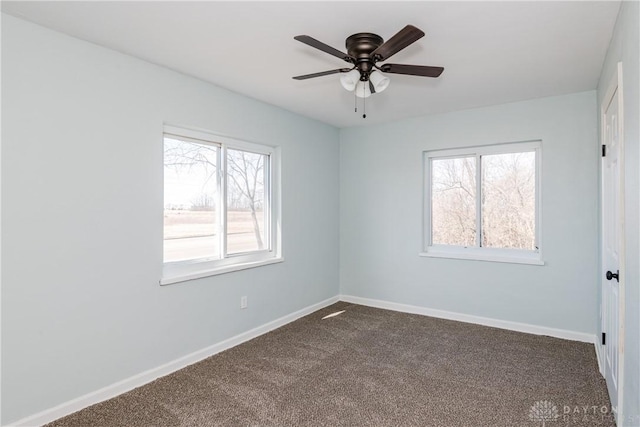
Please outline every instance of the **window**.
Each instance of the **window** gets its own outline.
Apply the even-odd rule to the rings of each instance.
[[[425,219],[424,251],[421,255],[428,256],[537,264],[541,264],[539,199],[540,189],[540,141],[535,141],[451,150],[428,151],[424,153],[425,187]]]
[[[281,261],[279,253],[279,221],[277,205],[277,151],[272,147],[239,141],[207,133],[165,126],[164,141],[164,227],[163,253],[164,269],[161,285]]]

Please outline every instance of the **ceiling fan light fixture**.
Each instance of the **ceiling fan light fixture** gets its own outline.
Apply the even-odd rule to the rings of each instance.
[[[372,95],[369,85],[369,81],[358,81],[358,82],[355,89],[355,95],[360,98],[367,98]]]
[[[390,79],[384,75],[380,72],[372,72],[370,76],[370,80],[373,85],[375,92],[379,93],[383,91],[388,87],[390,83]]]
[[[360,73],[357,69],[353,69],[347,73],[343,74],[340,79],[340,82],[344,89],[348,91],[353,91],[359,83],[360,79]]]

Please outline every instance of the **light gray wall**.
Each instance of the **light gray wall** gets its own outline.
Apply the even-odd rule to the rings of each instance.
[[[640,426],[640,246],[640,109],[639,105],[640,81],[640,3],[636,1],[624,1],[621,6],[611,43],[605,61],[598,88],[598,104],[599,106],[611,81],[617,70],[617,62],[623,61],[623,80],[622,85],[624,108],[624,124],[625,194],[625,282],[626,295],[625,302],[625,345],[623,387],[624,394],[622,426]]]
[[[581,93],[412,119],[385,125],[341,130],[341,207],[340,268],[341,292],[345,294],[536,325],[589,333],[596,333],[598,312],[596,298],[598,207],[596,93],[592,91]],[[545,265],[537,266],[421,257],[423,169],[422,152],[426,150],[542,139],[542,241]]]
[[[595,92],[588,92],[414,119],[367,128],[336,129],[130,57],[2,15],[2,208],[2,424],[27,416],[210,345],[339,293],[590,333],[598,330],[598,164]],[[162,243],[162,121],[198,127],[283,148],[283,236],[285,263],[160,288]],[[543,139],[543,238],[545,267],[417,257],[421,243],[422,150]],[[634,234],[627,240],[627,357],[625,407],[638,414],[639,235],[638,200],[640,149],[638,145],[638,101],[628,96],[625,100],[627,159],[627,230]],[[597,94],[621,57],[625,63],[625,89],[638,94],[638,2],[624,3]],[[249,310],[239,311],[239,295],[249,295]]]
[[[336,129],[160,67],[3,15],[2,20],[2,255],[2,424],[22,418],[157,366],[338,294],[339,184],[339,135]],[[283,263],[163,287],[159,286],[162,264],[163,178],[162,121],[201,128],[282,148]],[[248,295],[249,309],[239,310],[240,295]]]

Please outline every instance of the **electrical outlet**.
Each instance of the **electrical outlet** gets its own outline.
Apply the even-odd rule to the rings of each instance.
[[[242,309],[246,309],[248,305],[247,298],[247,296],[241,296],[240,304],[240,308]]]

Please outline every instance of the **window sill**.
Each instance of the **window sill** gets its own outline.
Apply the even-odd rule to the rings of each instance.
[[[224,266],[209,268],[196,271],[187,272],[180,274],[176,274],[164,277],[160,280],[160,285],[166,285],[217,275],[224,274],[236,271],[244,270],[272,264],[284,262],[284,258],[279,257],[264,260],[248,262]]]
[[[418,256],[425,257],[442,258],[453,259],[468,260],[518,264],[537,265],[541,266],[546,264],[540,259],[538,254],[527,255],[523,256],[517,256],[506,254],[497,255],[499,254],[467,253],[443,251],[430,251],[426,252],[420,252]]]

